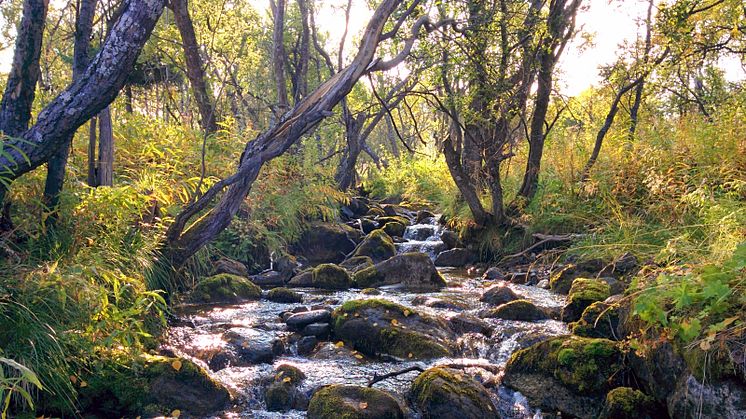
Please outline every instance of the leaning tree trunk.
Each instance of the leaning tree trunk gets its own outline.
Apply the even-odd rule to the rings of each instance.
[[[214,133],[218,130],[213,102],[207,86],[204,65],[201,57],[192,20],[188,8],[188,0],[171,0],[170,5],[174,13],[174,19],[182,40],[182,45],[184,52],[186,64],[186,72],[200,113],[202,129],[208,134]]]
[[[331,110],[351,91],[355,83],[366,73],[375,69],[377,65],[371,66],[383,28],[389,17],[398,6],[402,0],[384,0],[376,10],[363,35],[357,55],[352,63],[321,85],[299,103],[268,130],[261,134],[254,140],[247,143],[239,161],[237,172],[233,175],[218,182],[196,201],[189,205],[177,216],[167,232],[167,243],[163,251],[163,258],[161,262],[176,268],[180,267],[196,252],[228,226],[250,190],[262,167],[265,163],[281,155],[293,144],[325,118],[331,114]],[[217,205],[207,214],[187,228],[187,224],[191,219],[207,209],[213,200],[226,188]]]
[[[148,38],[163,9],[165,0],[140,0],[128,2],[97,55],[89,65],[83,75],[64,90],[39,113],[36,123],[16,140],[11,140],[4,143],[0,157],[0,173],[7,173],[7,179],[13,180],[47,162],[78,128],[113,101],[124,84],[144,44]]]
[[[5,90],[0,107],[0,130],[4,136],[13,137],[18,137],[27,129],[31,116],[31,110],[35,95],[36,85],[40,75],[39,61],[48,4],[47,0],[25,0],[23,6],[23,13],[16,40],[12,66],[9,72]],[[5,214],[4,200],[9,183],[13,177],[9,167],[0,165],[0,206]],[[12,225],[9,219],[1,216],[3,225]]]
[[[65,174],[68,158],[74,135],[74,131],[50,159],[47,164],[47,173],[43,198],[44,203],[49,214],[48,223],[53,226],[58,217],[57,210],[59,203],[59,197],[64,185]],[[81,0],[77,12],[74,41],[73,63],[72,67],[73,71],[72,78],[74,82],[80,79],[89,61],[89,49],[97,0]]]

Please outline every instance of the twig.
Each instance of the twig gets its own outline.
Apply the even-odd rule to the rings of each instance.
[[[419,366],[412,366],[402,370],[396,371],[382,375],[374,374],[373,378],[368,382],[367,386],[370,387],[379,382],[384,380],[411,372],[416,371],[424,373],[425,369]]]

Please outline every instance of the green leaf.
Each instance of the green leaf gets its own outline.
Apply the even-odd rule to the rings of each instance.
[[[683,341],[687,343],[693,341],[700,334],[702,326],[700,322],[696,317],[691,319],[683,322],[679,324],[678,331],[679,331],[678,335]]]

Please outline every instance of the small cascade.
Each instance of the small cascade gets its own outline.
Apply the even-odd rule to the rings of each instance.
[[[435,217],[426,218],[423,223],[411,225],[407,227],[403,236],[405,241],[397,244],[398,253],[419,252],[424,253],[429,255],[431,259],[435,259],[438,253],[445,250],[445,245],[440,238],[443,229],[436,221]]]

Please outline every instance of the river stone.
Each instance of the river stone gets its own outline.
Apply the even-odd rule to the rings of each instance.
[[[367,256],[358,256],[347,259],[338,265],[352,273],[357,272],[361,270],[374,265],[374,264],[371,258]]]
[[[298,303],[302,302],[302,295],[287,288],[281,287],[277,288],[274,288],[268,291],[266,298],[271,301],[281,303]]]
[[[269,288],[270,287],[277,287],[284,286],[288,279],[288,275],[272,270],[264,271],[251,277],[252,282],[261,287]]]
[[[563,321],[568,322],[578,321],[581,317],[584,310],[589,306],[595,302],[604,300],[610,296],[610,287],[605,281],[597,279],[587,279],[579,278],[574,280],[571,288],[568,294],[568,300],[565,306],[563,307],[561,316]]]
[[[355,224],[361,229],[364,234],[368,234],[379,227],[379,223],[369,218],[360,218]]]
[[[192,292],[191,297],[191,301],[197,303],[236,303],[241,301],[257,299],[261,297],[261,289],[246,278],[234,275],[224,273],[205,278],[200,280]]]
[[[297,351],[299,355],[307,355],[313,352],[319,340],[314,336],[305,336],[298,340],[297,345]]]
[[[396,206],[390,204],[386,204],[381,207],[386,217],[387,216],[398,216],[399,214],[397,213]]]
[[[489,267],[484,273],[482,278],[485,280],[492,281],[497,281],[497,280],[501,281],[505,280],[505,276],[502,270],[496,267]]]
[[[265,403],[268,411],[286,412],[292,409],[302,410],[306,408],[308,403],[308,397],[302,392],[298,390],[298,386],[305,378],[305,374],[296,367],[287,364],[283,364],[277,367],[270,384],[265,392]]]
[[[681,377],[676,388],[667,401],[669,415],[673,418],[693,419],[698,418],[746,418],[746,386],[738,379],[729,378],[724,380],[709,378],[704,385],[691,374],[686,374]]]
[[[411,398],[421,413],[423,419],[450,418],[471,419],[498,418],[495,408],[490,397],[490,393],[479,383],[466,375],[463,371],[442,367],[435,367],[427,370],[418,376],[413,383],[410,392]]]
[[[484,302],[491,305],[500,305],[522,298],[518,295],[509,287],[503,282],[500,283],[489,288],[482,294],[480,301]]]
[[[624,355],[621,347],[618,343],[605,339],[593,339],[574,336],[559,336],[544,341],[513,353],[506,366],[503,384],[520,392],[528,398],[532,405],[548,411],[559,411],[564,414],[584,419],[595,419],[603,407],[606,394],[612,389],[622,384],[624,365],[623,361]]]
[[[356,287],[365,288],[399,284],[412,291],[423,291],[436,290],[446,286],[445,281],[427,255],[422,253],[404,253],[393,257],[385,261],[357,272],[353,277]]]
[[[598,418],[599,419],[656,419],[667,415],[657,406],[652,397],[646,395],[640,391],[627,387],[620,387],[612,390],[607,394],[605,404]]]
[[[247,267],[243,263],[236,260],[225,257],[222,257],[214,263],[213,270],[213,275],[224,273],[244,277],[248,277],[249,273]]]
[[[309,225],[308,229],[304,231],[299,240],[290,247],[291,252],[296,255],[305,258],[310,264],[331,263],[338,263],[344,260],[347,254],[353,251],[360,240],[362,235],[360,231],[351,227],[341,224],[334,224],[319,222],[314,222]]]
[[[425,210],[419,210],[415,218],[415,223],[420,224],[424,223],[430,219],[434,218],[435,216],[432,212]]]
[[[501,305],[496,308],[492,309],[485,313],[484,317],[501,319],[505,320],[522,321],[532,321],[545,320],[549,318],[546,312],[529,301],[524,299],[519,299]]]
[[[334,336],[349,346],[366,355],[375,356],[382,354],[404,359],[429,359],[451,355],[455,334],[444,320],[419,313],[401,305],[382,299],[351,300],[336,309],[332,315]]]
[[[386,216],[386,212],[379,206],[371,206],[367,213],[366,212],[366,216],[371,217],[381,217]]]
[[[231,347],[242,361],[252,364],[271,363],[275,357],[284,352],[284,343],[279,339],[265,332],[247,328],[241,327],[230,329],[224,333],[223,338]]]
[[[398,401],[386,392],[373,388],[359,386],[335,384],[323,388],[317,391],[310,400],[307,414],[309,419],[341,419],[345,418],[356,419],[404,419],[403,410]]]
[[[304,336],[314,336],[321,339],[328,337],[331,329],[329,323],[313,323],[304,327],[301,333]]]
[[[584,310],[580,319],[576,322],[570,324],[570,328],[573,334],[580,336],[587,337],[604,338],[612,340],[621,340],[626,337],[622,332],[620,325],[620,304],[610,304],[599,301],[592,304]]]
[[[286,324],[291,328],[297,330],[303,329],[304,327],[313,323],[328,323],[331,319],[331,313],[325,309],[318,309],[294,314],[286,320]]]
[[[477,259],[475,254],[470,250],[463,248],[455,248],[453,249],[443,251],[438,254],[434,262],[436,266],[462,267],[474,262]]]
[[[450,230],[443,230],[440,236],[441,241],[443,242],[447,251],[454,248],[463,247],[463,245],[458,238],[458,234]]]
[[[388,222],[381,227],[383,231],[391,237],[402,237],[406,229],[406,225],[398,222]]]
[[[351,278],[349,273],[343,268],[337,265],[331,264],[322,264],[300,273],[294,277],[288,282],[288,286],[295,287],[312,287],[330,290],[344,290],[349,288],[351,284]]]
[[[459,314],[450,318],[449,321],[451,329],[460,334],[469,333],[479,333],[489,337],[492,334],[493,328],[489,323],[477,317],[464,313],[459,313]]]
[[[367,235],[354,251],[353,256],[368,256],[376,263],[381,262],[388,259],[396,254],[396,249],[391,237],[382,230],[378,229]]]

